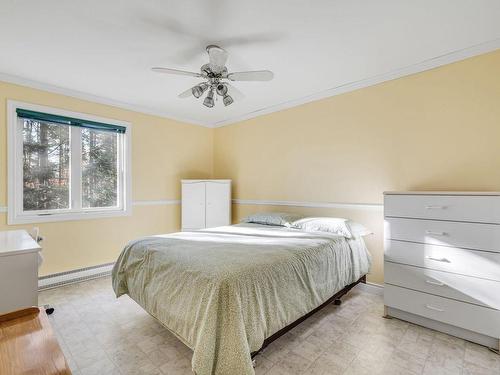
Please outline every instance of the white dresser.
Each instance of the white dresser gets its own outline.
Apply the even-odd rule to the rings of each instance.
[[[500,193],[480,192],[386,192],[384,199],[385,237],[385,283],[384,292],[385,314],[405,320],[491,347],[499,349],[500,327]]]
[[[0,314],[24,308],[38,305],[38,263],[40,247],[25,230],[0,231]]]
[[[231,224],[231,180],[182,180],[182,230],[194,230],[222,226]]]

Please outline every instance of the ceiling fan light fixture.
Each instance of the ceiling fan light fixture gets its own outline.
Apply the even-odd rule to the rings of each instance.
[[[212,108],[214,105],[214,92],[212,88],[208,93],[206,98],[204,100],[203,104],[207,107]]]
[[[224,97],[227,95],[228,89],[226,85],[224,84],[218,84],[216,90],[217,94]]]
[[[228,106],[234,102],[233,98],[229,95],[226,94],[223,98],[223,102],[225,106]]]
[[[204,83],[200,83],[202,84],[197,85],[192,88],[192,93],[194,97],[198,98],[202,96],[204,92],[209,88],[208,84]]]

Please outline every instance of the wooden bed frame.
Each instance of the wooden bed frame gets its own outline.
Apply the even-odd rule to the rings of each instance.
[[[340,298],[346,294],[355,286],[360,283],[366,283],[366,274],[357,281],[347,286],[335,294],[322,304],[316,308],[290,324],[275,333],[268,338],[264,340],[262,347],[258,350],[251,353],[251,357],[253,358],[262,352],[267,346],[280,337],[314,314],[326,306],[333,302],[340,305]],[[335,302],[339,301],[339,303]]]

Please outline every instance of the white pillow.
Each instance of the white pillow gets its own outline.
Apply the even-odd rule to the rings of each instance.
[[[347,238],[351,238],[352,236],[351,232],[347,223],[348,220],[343,218],[319,217],[310,217],[302,219],[293,222],[291,227],[306,231],[313,232],[318,231],[331,233],[343,236]]]
[[[349,219],[348,224],[349,228],[351,233],[352,233],[353,237],[360,237],[372,234],[374,233],[361,224],[350,220]]]
[[[303,215],[291,213],[275,212],[263,212],[261,213],[255,213],[245,218],[240,222],[249,223],[253,223],[267,225],[283,226],[288,227],[292,226],[292,222],[304,217]]]

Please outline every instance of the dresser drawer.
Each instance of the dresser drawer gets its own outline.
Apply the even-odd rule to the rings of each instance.
[[[483,334],[495,338],[500,337],[500,311],[488,308],[424,293],[386,284],[384,288],[384,301],[385,305],[431,319],[449,324]]]
[[[394,195],[386,194],[384,198],[385,202],[384,207],[385,216],[390,217],[403,217],[429,219],[461,221],[471,222],[492,223],[500,224],[500,196],[464,196],[456,195],[452,196],[440,195]]]
[[[500,253],[493,253],[481,251],[476,251],[451,247],[415,243],[391,240],[385,241],[385,260],[392,262],[454,273],[493,280],[500,281]]]
[[[484,224],[442,221],[414,219],[394,218],[385,218],[385,238],[390,239],[440,245],[460,247],[472,249],[496,252],[500,252],[500,225],[494,224]]]
[[[385,262],[384,269],[385,283],[420,291],[436,295],[476,304],[500,310],[500,282],[434,270],[388,262]]]

